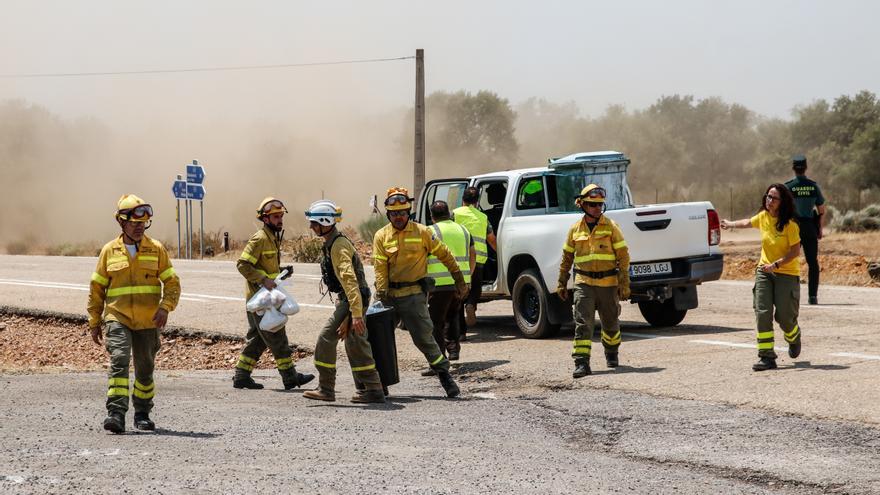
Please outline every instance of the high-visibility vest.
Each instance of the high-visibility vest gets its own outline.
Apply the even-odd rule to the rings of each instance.
[[[483,264],[488,260],[488,250],[486,240],[488,228],[488,218],[484,213],[472,206],[462,206],[453,210],[454,221],[466,228],[473,238],[476,255],[476,263]]]
[[[466,283],[470,283],[471,278],[469,260],[470,235],[466,228],[450,220],[444,220],[431,226],[436,237],[446,245],[459,267]],[[454,284],[454,280],[447,268],[439,259],[432,255],[428,259],[427,274],[434,279],[436,286],[446,286]]]

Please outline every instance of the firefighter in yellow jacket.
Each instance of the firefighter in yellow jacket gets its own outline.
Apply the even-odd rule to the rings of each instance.
[[[456,397],[461,392],[449,372],[449,362],[433,337],[433,327],[427,305],[427,294],[430,290],[431,279],[428,275],[428,256],[433,255],[446,267],[453,279],[460,298],[467,296],[468,288],[458,263],[445,245],[435,237],[432,229],[410,220],[412,201],[405,188],[395,187],[387,191],[385,203],[386,213],[390,223],[379,230],[374,237],[373,249],[376,295],[377,300],[393,307],[409,332],[414,343],[426,358],[431,368],[435,370],[448,397]]]
[[[152,207],[137,196],[130,194],[121,197],[117,204],[116,219],[122,229],[122,235],[102,247],[95,271],[91,278],[88,306],[90,334],[95,343],[100,345],[102,340],[102,323],[106,331],[105,346],[110,356],[108,392],[106,404],[108,415],[103,424],[104,429],[117,434],[125,432],[125,415],[129,406],[129,366],[133,356],[135,377],[132,400],[135,426],[141,430],[155,430],[155,424],[149,417],[152,408],[155,391],[153,376],[156,354],[160,347],[160,329],[165,326],[169,313],[175,309],[180,296],[180,283],[166,251],[162,244],[145,235],[145,230],[150,227],[153,214]]]
[[[574,264],[575,280],[573,316],[575,321],[575,334],[572,354],[575,362],[574,379],[591,374],[590,359],[595,313],[598,309],[602,326],[601,337],[608,367],[613,368],[619,365],[618,352],[621,341],[619,318],[619,301],[628,299],[630,295],[628,248],[618,225],[604,215],[606,191],[593,183],[583,189],[575,201],[584,212],[584,217],[570,228],[564,245],[557,289],[557,294],[564,300],[568,298],[567,283]]]
[[[237,263],[238,270],[246,280],[246,300],[250,299],[261,287],[271,290],[277,286],[274,281],[282,270],[280,265],[281,243],[283,236],[283,216],[287,211],[282,202],[272,197],[267,197],[260,204],[256,212],[256,217],[263,222],[263,227],[252,236],[245,247]],[[239,389],[263,389],[263,385],[254,381],[251,374],[262,354],[267,348],[271,351],[286,391],[299,387],[314,379],[314,375],[298,373],[293,362],[293,352],[289,344],[285,328],[272,332],[260,330],[261,316],[247,311],[249,329],[246,336],[246,343],[239,357],[233,379],[233,387]],[[292,267],[289,267],[288,275],[292,272]]]

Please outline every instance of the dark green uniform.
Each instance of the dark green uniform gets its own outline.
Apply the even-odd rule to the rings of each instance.
[[[808,295],[812,299],[817,297],[820,271],[818,260],[818,240],[820,221],[816,207],[824,204],[825,200],[817,183],[809,179],[804,175],[799,175],[785,184],[794,196],[795,208],[795,213],[799,223],[801,244],[809,268],[808,273]]]

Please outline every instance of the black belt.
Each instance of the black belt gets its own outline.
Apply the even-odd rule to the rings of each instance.
[[[410,282],[389,282],[389,287],[393,289],[399,289],[408,287],[421,285],[421,280]]]
[[[619,269],[617,268],[609,270],[599,272],[583,271],[575,268],[574,271],[576,273],[591,278],[595,279],[599,279],[619,274]]]

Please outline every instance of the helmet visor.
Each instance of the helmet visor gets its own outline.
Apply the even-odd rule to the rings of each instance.
[[[285,210],[283,203],[279,200],[274,200],[265,204],[262,208],[262,213],[268,214],[274,210],[281,211]]]
[[[388,197],[385,201],[386,206],[406,205],[409,203],[409,199],[406,195],[402,194],[395,194]]]
[[[586,194],[580,197],[584,199],[588,202],[591,200],[604,200],[606,197],[606,192],[604,188],[600,187],[596,187],[587,192]]]

